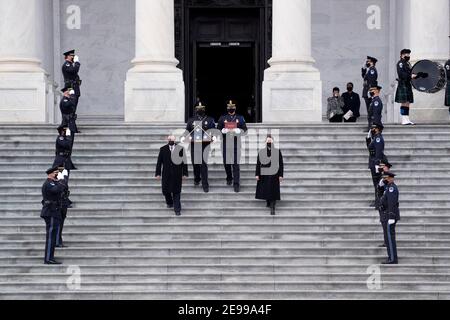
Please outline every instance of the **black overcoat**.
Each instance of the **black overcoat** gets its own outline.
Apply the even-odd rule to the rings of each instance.
[[[284,169],[283,158],[282,154],[280,150],[275,148],[271,148],[272,150],[266,148],[259,151],[257,160],[256,171],[255,175],[261,177],[257,183],[256,194],[256,199],[272,201],[277,200],[281,200],[280,189],[280,182],[279,178],[284,176]],[[278,165],[269,159],[275,159],[278,158]],[[271,172],[263,172],[266,170]],[[272,168],[272,163],[274,163]],[[271,168],[270,170],[267,169]]]
[[[178,145],[175,146],[175,150],[171,153],[169,145],[164,145],[160,150],[157,163],[155,176],[162,176],[162,190],[163,194],[173,193],[176,194],[181,193],[182,187],[183,176],[188,177],[188,168],[186,155],[185,150],[182,146]]]

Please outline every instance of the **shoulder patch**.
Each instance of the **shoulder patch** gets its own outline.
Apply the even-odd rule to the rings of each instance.
[[[399,64],[400,69],[401,68],[403,68],[403,63],[401,61]]]
[[[50,183],[51,186],[55,186],[55,183],[53,182]]]
[[[61,136],[60,135],[59,140],[64,140],[64,137]]]
[[[376,140],[377,143],[380,143],[381,142],[381,138],[378,137]]]
[[[375,70],[371,70],[371,72],[370,72],[372,75],[375,74]]]
[[[446,68],[448,70],[450,70],[450,65],[447,65]]]
[[[70,63],[66,63],[66,66],[70,66]]]
[[[389,190],[390,193],[393,193],[394,191],[394,187],[390,187]]]
[[[376,100],[374,103],[375,106],[378,106],[379,104],[378,100],[377,102]]]

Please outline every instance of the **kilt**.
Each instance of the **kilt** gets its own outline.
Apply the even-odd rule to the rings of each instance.
[[[404,103],[408,102],[410,103],[414,103],[414,99],[413,94],[412,85],[411,83],[399,82],[398,85],[395,98],[395,102],[398,103]]]
[[[450,82],[448,81],[446,86],[445,99],[445,105],[450,107]]]

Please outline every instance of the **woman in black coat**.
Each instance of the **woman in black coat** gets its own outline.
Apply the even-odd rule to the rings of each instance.
[[[273,138],[269,135],[266,140],[266,147],[259,151],[257,160],[256,171],[257,186],[256,191],[256,199],[266,200],[268,206],[271,210],[271,215],[275,215],[275,209],[276,201],[281,200],[280,191],[280,185],[283,180],[284,170],[283,157],[281,151],[273,146]]]

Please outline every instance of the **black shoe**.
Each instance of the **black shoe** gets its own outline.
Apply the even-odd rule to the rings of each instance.
[[[376,205],[375,201],[374,201],[370,203],[369,206],[370,207],[374,207],[375,209]]]
[[[267,203],[266,206],[268,208],[270,208],[270,203]]]
[[[203,189],[205,193],[209,193],[209,186],[204,186]]]
[[[227,185],[229,186],[233,185],[233,181],[227,180]]]
[[[55,260],[51,260],[43,262],[48,265],[61,265],[62,263]]]
[[[76,131],[75,133],[79,134],[83,133],[81,131]]]
[[[235,193],[239,193],[240,191],[240,186],[239,185],[235,185],[234,188]]]
[[[73,168],[73,169],[70,170],[78,170],[78,168],[76,167]]]
[[[275,213],[275,208],[272,207],[271,210],[271,215],[273,215],[274,217]]]
[[[393,261],[387,260],[381,263],[384,265],[394,265],[398,264],[398,261]]]
[[[174,205],[173,204],[169,204],[168,203],[167,208],[170,209],[174,208]]]
[[[194,184],[194,186],[199,186],[200,184],[200,182],[195,181]]]
[[[176,212],[176,214],[175,212],[176,216],[181,216],[181,212]]]
[[[386,244],[382,244],[382,245],[377,246],[380,248],[386,248]]]
[[[57,245],[54,247],[59,248],[67,248],[69,247],[63,244],[61,245]]]

